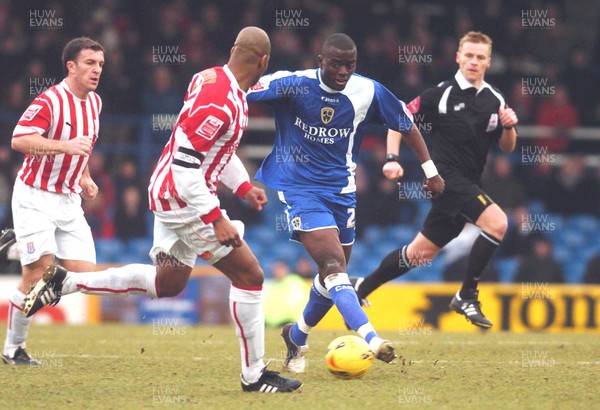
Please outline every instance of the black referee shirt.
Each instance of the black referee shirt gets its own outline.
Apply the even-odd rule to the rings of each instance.
[[[430,145],[431,155],[442,176],[445,167],[449,167],[460,172],[464,176],[476,183],[479,183],[491,144],[499,140],[503,129],[498,117],[499,107],[505,107],[505,102],[501,93],[484,81],[478,92],[462,75],[459,70],[454,79],[440,83],[437,87],[429,88],[411,102],[408,106],[409,110],[413,113],[415,122],[421,125],[421,129],[431,131]]]

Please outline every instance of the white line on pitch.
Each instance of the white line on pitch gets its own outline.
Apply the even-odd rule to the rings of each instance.
[[[80,355],[56,354],[52,358],[73,358],[96,359],[117,359],[138,358],[138,355],[121,356],[119,355],[98,355],[84,354]],[[419,360],[407,359],[407,363],[416,364],[469,364],[474,363],[481,364],[483,361],[459,360],[445,360],[441,359],[437,360]],[[566,365],[600,365],[600,360],[590,361],[578,361],[574,362],[570,361],[561,361],[563,360],[557,362],[557,364]],[[522,360],[515,360],[511,361],[486,361],[482,363],[490,364],[521,364]],[[206,360],[206,358],[200,357],[192,357],[191,360],[198,361]],[[278,359],[273,358],[269,361],[277,361]],[[306,359],[309,361],[312,359],[308,358]]]
[[[491,345],[495,344],[504,345],[547,345],[551,344],[560,345],[565,345],[582,344],[585,342],[578,343],[567,341],[496,341],[471,340],[464,341],[436,341],[435,344],[443,344],[452,345],[456,344],[461,345]],[[429,342],[425,335],[421,335],[413,338],[421,340],[394,340],[394,344],[416,345],[421,344],[424,342]]]

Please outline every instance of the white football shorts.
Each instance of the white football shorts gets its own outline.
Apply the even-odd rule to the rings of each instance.
[[[85,218],[81,203],[81,198],[79,194],[71,193],[65,194],[50,192],[28,186],[17,178],[14,187],[12,199],[12,207],[14,226],[22,265],[28,265],[37,261],[42,255],[51,254],[63,260],[82,260],[96,264],[96,254],[91,230]]]
[[[230,246],[223,246],[217,241],[212,224],[205,224],[198,218],[186,223],[173,222],[173,211],[154,211],[154,237],[153,246],[150,252],[150,256],[155,264],[157,255],[162,252],[172,256],[187,266],[195,267],[197,256],[212,265],[227,255],[234,249]],[[236,220],[231,221],[243,239],[245,228],[243,222]],[[223,210],[223,216],[227,218],[225,211]],[[166,217],[161,220],[161,214]]]

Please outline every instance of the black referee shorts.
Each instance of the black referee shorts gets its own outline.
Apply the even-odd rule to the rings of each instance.
[[[424,222],[421,233],[438,247],[442,248],[453,239],[459,235],[467,222],[475,223],[487,207],[494,203],[492,199],[475,183],[455,172],[450,171],[442,174],[445,181],[445,192],[438,198],[432,200],[432,207]]]

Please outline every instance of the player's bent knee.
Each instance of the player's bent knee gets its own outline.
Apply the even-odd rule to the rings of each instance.
[[[488,221],[488,226],[484,230],[498,239],[502,239],[506,232],[508,228],[508,220],[507,215],[500,211],[492,220]]]
[[[340,258],[333,255],[326,255],[316,261],[319,268],[319,272],[320,272],[323,279],[328,276],[328,275],[345,271],[345,264]]]
[[[499,230],[503,233],[505,233],[508,229],[508,218],[506,214],[502,212],[502,216],[503,217],[499,218]]]
[[[160,281],[157,285],[157,293],[159,296],[159,298],[170,297],[174,297],[180,294],[184,289],[187,283],[174,282],[176,283],[160,283]]]
[[[408,259],[412,269],[413,268],[422,266],[431,262],[437,253],[438,252],[434,253],[428,253],[416,254],[411,258]]]
[[[432,261],[438,253],[440,249],[436,247],[433,248],[425,245],[421,246],[417,246],[413,243],[407,250],[407,254],[408,260],[412,268],[421,266],[426,264]]]
[[[235,286],[242,287],[262,287],[264,280],[264,275],[263,271],[257,263],[256,268],[246,270],[237,274],[232,278],[232,282]]]
[[[497,227],[497,231],[496,234],[498,239],[502,239],[504,236],[508,228],[508,222],[506,218],[504,221],[504,222]]]
[[[191,273],[191,268],[184,265],[177,268],[166,268],[163,266],[158,266],[156,281],[157,293],[160,298],[167,297],[174,297],[181,293],[187,284]]]

